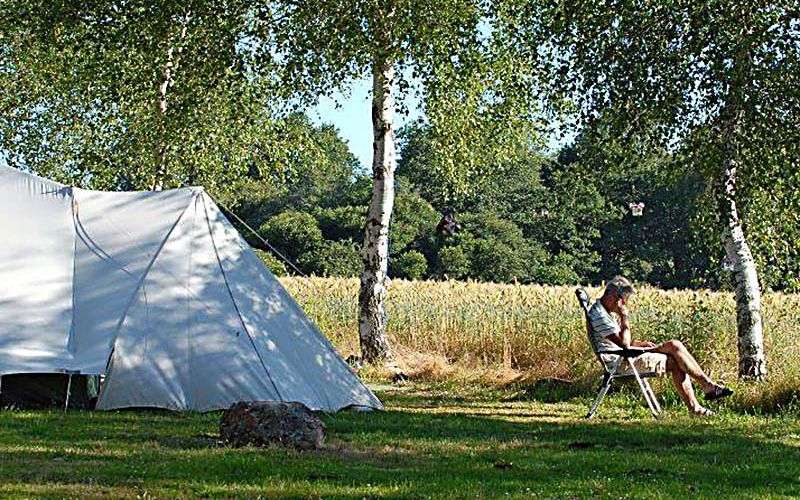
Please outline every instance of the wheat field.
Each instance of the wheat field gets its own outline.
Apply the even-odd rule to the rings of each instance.
[[[583,314],[575,297],[573,286],[546,286],[447,281],[415,281],[391,280],[387,301],[388,324],[387,333],[394,350],[402,357],[426,356],[438,359],[445,365],[480,371],[511,371],[525,374],[530,378],[555,377],[568,380],[593,380],[598,368],[586,339]],[[736,328],[733,293],[679,290],[666,291],[645,286],[640,288],[630,305],[634,339],[661,341],[677,338],[686,344],[713,378],[735,384],[737,368]],[[766,293],[761,301],[769,374],[769,383],[742,385],[738,398],[742,404],[754,407],[796,404],[800,394],[800,295]],[[344,356],[358,353],[357,315],[358,279],[337,278],[282,278],[283,283],[313,320]],[[587,288],[593,298],[599,295],[599,288]]]

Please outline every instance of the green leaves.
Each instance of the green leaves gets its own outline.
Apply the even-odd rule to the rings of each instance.
[[[166,170],[164,187],[203,183],[213,190],[245,171],[251,157],[250,142],[270,116],[263,97],[269,94],[269,65],[258,66],[243,42],[254,22],[245,2],[202,3],[102,2],[98,4],[55,4],[18,0],[9,0],[0,15],[1,49],[14,57],[0,72],[0,147],[8,151],[12,165],[30,168],[65,182],[90,187],[110,189],[134,189],[151,187],[163,155]],[[159,92],[163,87],[163,111],[159,111]]]

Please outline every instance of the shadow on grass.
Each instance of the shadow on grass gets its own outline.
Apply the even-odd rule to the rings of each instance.
[[[597,391],[596,385],[599,386],[599,378],[595,385],[595,381],[584,380],[574,381],[557,378],[544,378],[524,383],[517,383],[507,388],[514,392],[504,399],[508,401],[538,401],[548,403],[566,402],[585,395],[591,392],[593,387]],[[612,389],[617,390],[618,386],[612,386]]]
[[[577,496],[800,495],[800,450],[795,444],[800,431],[798,422],[745,419],[702,422],[679,417],[659,422],[648,418],[583,420],[564,415],[582,415],[583,406],[562,407],[538,403],[465,401],[458,398],[427,398],[412,394],[385,394],[388,411],[372,413],[341,413],[325,419],[329,437],[324,450],[308,453],[277,449],[232,449],[219,446],[215,438],[219,414],[191,415],[141,413],[21,412],[0,414],[0,493],[62,496],[66,494],[136,496],[143,490],[162,496],[187,495],[235,496],[270,495],[365,497],[471,496],[518,495]],[[794,442],[779,438],[795,434]]]

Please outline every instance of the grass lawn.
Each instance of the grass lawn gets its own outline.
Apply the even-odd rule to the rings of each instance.
[[[800,496],[800,419],[793,417],[758,417],[722,412],[712,420],[691,419],[678,407],[669,407],[664,421],[654,421],[632,397],[617,393],[604,403],[596,420],[583,420],[589,396],[553,403],[527,401],[508,392],[412,387],[401,390],[384,389],[377,394],[386,402],[387,412],[363,413],[344,412],[325,418],[328,435],[324,450],[304,453],[279,449],[230,449],[217,444],[219,414],[185,415],[162,412],[0,412],[0,497],[109,497],[168,498],[193,496],[224,497],[473,497],[477,496],[620,497]]]

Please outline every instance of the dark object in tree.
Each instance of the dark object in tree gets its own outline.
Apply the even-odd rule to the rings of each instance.
[[[320,449],[324,440],[324,424],[311,410],[301,403],[293,402],[237,402],[223,413],[220,422],[220,437],[226,443],[236,447],[249,445],[262,446],[273,444],[304,450]]]
[[[455,219],[455,215],[452,213],[446,213],[442,218],[438,224],[436,228],[437,234],[444,236],[451,236],[461,231],[461,226]]]

